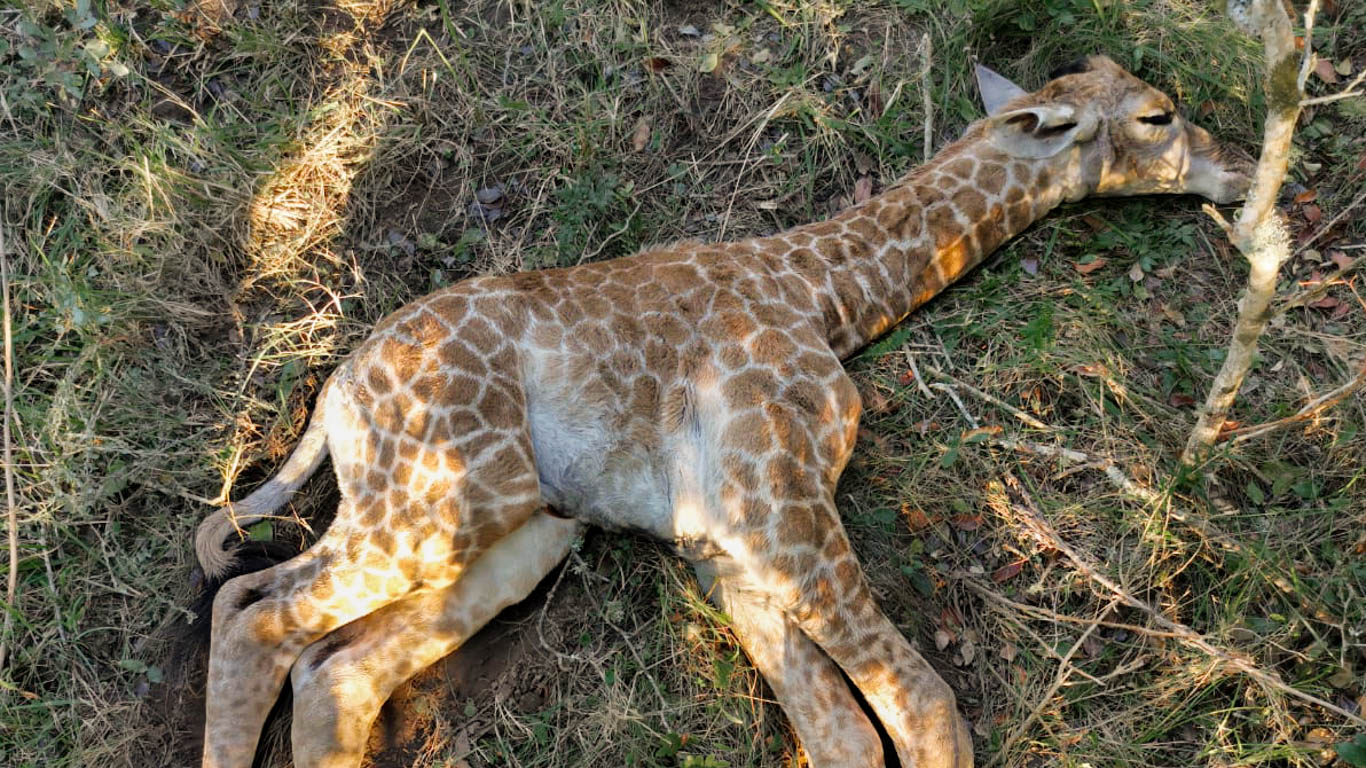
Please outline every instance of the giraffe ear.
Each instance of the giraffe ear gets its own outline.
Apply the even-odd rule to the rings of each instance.
[[[1005,77],[988,68],[978,64],[975,68],[976,78],[979,91],[988,115],[996,115],[1009,101],[1026,94],[1026,91]]]
[[[1074,144],[1089,141],[1095,134],[1099,121],[1093,110],[1080,111],[1067,104],[1044,104],[996,114],[988,118],[987,132],[992,143],[1012,156],[1027,158],[1043,158],[1052,156]]]

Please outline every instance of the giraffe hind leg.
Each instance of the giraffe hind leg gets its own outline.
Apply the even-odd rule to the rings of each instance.
[[[419,593],[351,623],[307,647],[291,672],[294,701],[292,738],[296,768],[354,768],[361,764],[371,727],[391,692],[413,675],[455,650],[503,609],[523,599],[564,558],[581,525],[575,522],[538,513],[475,560],[460,578],[445,589]]]
[[[368,464],[345,456],[336,463],[344,500],[332,525],[312,548],[286,563],[227,582],[214,600],[208,680],[203,764],[205,768],[248,768],[252,762],[261,726],[292,665],[306,647],[334,630],[416,592],[445,589],[485,549],[527,520],[540,505],[538,481],[529,449],[497,451],[495,466],[473,464],[467,477],[435,462],[430,478],[414,477],[414,483],[381,496],[367,487],[359,468]],[[383,505],[383,499],[421,499],[421,493],[449,476],[458,478],[440,500]],[[503,440],[514,449],[529,443]]]

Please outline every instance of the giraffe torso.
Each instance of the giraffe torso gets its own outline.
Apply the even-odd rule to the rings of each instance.
[[[499,462],[501,450],[517,450],[514,413],[502,424],[496,402],[524,405],[543,501],[564,514],[612,529],[638,529],[688,550],[706,550],[711,522],[690,517],[686,509],[712,507],[700,501],[722,492],[728,478],[699,476],[694,472],[722,447],[750,446],[752,463],[760,468],[770,449],[760,426],[722,427],[752,411],[792,407],[817,426],[807,441],[832,443],[822,455],[843,453],[848,420],[857,416],[857,396],[842,384],[843,372],[827,340],[831,312],[807,279],[764,258],[761,240],[714,245],[690,244],[576,268],[472,279],[418,300],[393,314],[339,371],[387,431],[395,434],[394,461],[403,462],[403,444],[432,446],[480,431],[477,426],[506,427],[508,435],[485,446],[460,445],[458,453],[470,465]],[[805,457],[815,469],[822,456],[814,452]]]

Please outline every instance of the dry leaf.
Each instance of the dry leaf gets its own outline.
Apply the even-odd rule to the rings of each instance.
[[[636,122],[632,138],[632,147],[635,152],[642,152],[648,144],[651,136],[651,122],[648,117],[642,116]]]
[[[1320,59],[1316,64],[1314,68],[1315,75],[1321,80],[1326,83],[1333,84],[1339,82],[1339,78],[1332,62],[1326,59]]]
[[[1339,76],[1350,76],[1353,72],[1353,65],[1350,59],[1344,58],[1335,64],[1335,70]]]
[[[864,176],[855,181],[853,197],[855,204],[861,204],[871,198],[873,185],[871,177]]]
[[[1180,393],[1173,393],[1169,398],[1169,404],[1175,407],[1187,407],[1194,406],[1196,402],[1195,398],[1189,395]]]
[[[898,378],[899,384],[904,387],[909,386],[914,382],[916,378],[914,372],[908,369],[901,374]]]
[[[1015,645],[1009,642],[1004,642],[999,651],[999,656],[1006,662],[1012,662],[1018,657],[1018,650]]]
[[[953,640],[953,634],[946,629],[941,627],[935,631],[934,640],[937,651],[944,651]]]
[[[1031,276],[1035,276],[1038,274],[1039,266],[1039,262],[1037,258],[1031,257],[1026,257],[1020,260],[1021,266],[1024,272]]]
[[[907,504],[903,504],[901,510],[902,514],[906,521],[908,527],[911,532],[917,532],[933,525],[934,521],[924,510],[918,507],[912,507]]]
[[[1344,252],[1339,250],[1331,250],[1328,255],[1331,261],[1340,269],[1346,270],[1354,260]]]
[[[1132,266],[1127,275],[1131,281],[1136,283],[1144,280],[1145,274],[1141,266],[1137,261]]]
[[[668,58],[657,56],[647,57],[645,61],[646,68],[655,73],[661,72],[673,66],[673,62]]]
[[[994,582],[998,583],[1002,583],[1016,576],[1021,572],[1024,561],[1020,560],[1000,567],[993,572],[991,577]]]
[[[716,70],[719,64],[720,59],[717,53],[714,52],[703,55],[698,66],[698,71],[702,73],[710,73]]]
[[[1310,303],[1307,306],[1320,309],[1334,309],[1338,307],[1341,302],[1337,299],[1331,296],[1327,296]]]
[[[955,528],[965,531],[975,530],[980,527],[982,520],[981,515],[958,515],[950,519]]]
[[[1345,689],[1352,687],[1356,677],[1350,668],[1343,667],[1339,667],[1335,673],[1328,678],[1329,684],[1336,688]]]
[[[955,661],[958,666],[966,666],[971,664],[976,654],[976,647],[974,643],[966,639],[960,644],[959,653],[955,655]]]
[[[1087,658],[1094,659],[1100,655],[1104,647],[1104,642],[1093,633],[1087,636],[1082,642],[1082,650]]]
[[[1294,203],[1299,204],[1303,204],[1313,202],[1317,196],[1317,189],[1307,189],[1294,196]]]
[[[771,60],[772,56],[772,52],[767,48],[761,48],[752,55],[750,61],[755,64],[762,64]]]
[[[1311,223],[1316,223],[1322,219],[1322,212],[1320,206],[1309,204],[1303,207],[1302,212],[1305,219]]]
[[[1082,275],[1088,275],[1100,269],[1106,265],[1106,260],[1102,257],[1085,264],[1078,263],[1074,263],[1074,269]]]

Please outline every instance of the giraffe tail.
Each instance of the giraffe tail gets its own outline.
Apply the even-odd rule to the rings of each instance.
[[[328,452],[323,408],[319,407],[315,412],[306,430],[293,452],[281,468],[272,478],[242,501],[227,504],[213,512],[199,524],[195,537],[195,553],[207,580],[219,579],[233,567],[235,556],[234,547],[224,547],[230,537],[243,535],[241,529],[270,516],[290,498],[317,469]],[[320,407],[324,398],[319,398]]]

